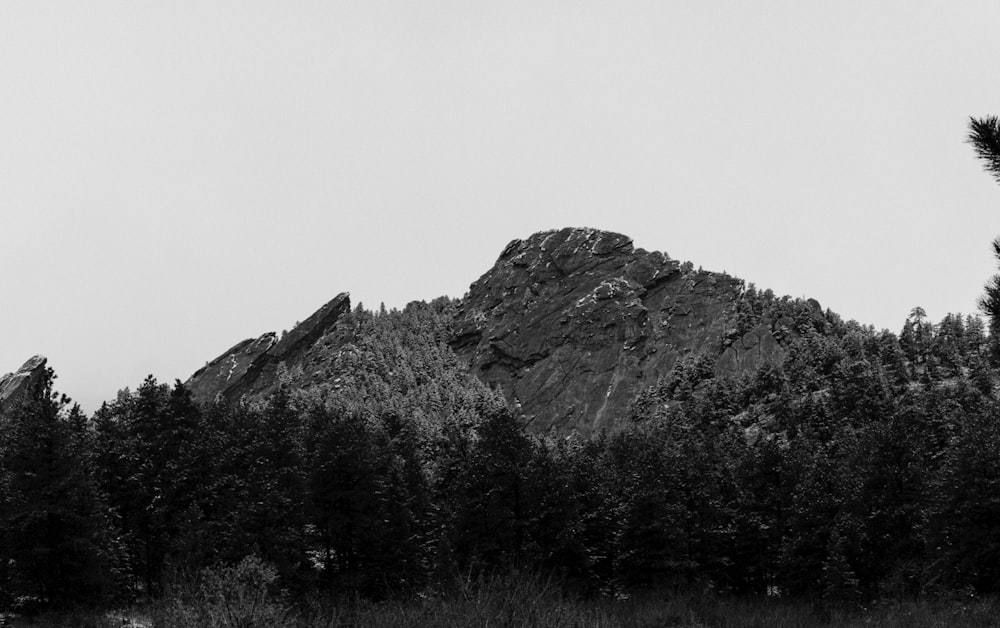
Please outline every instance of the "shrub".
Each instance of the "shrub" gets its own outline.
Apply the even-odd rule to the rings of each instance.
[[[235,565],[206,569],[201,572],[199,584],[195,587],[172,591],[165,600],[154,625],[166,628],[270,628],[291,623],[289,609],[281,603],[280,598],[273,589],[277,578],[277,570],[256,556],[248,556]]]

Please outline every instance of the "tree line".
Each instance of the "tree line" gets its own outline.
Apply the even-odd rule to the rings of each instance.
[[[638,394],[619,431],[590,438],[531,435],[503,396],[473,377],[446,345],[456,303],[446,298],[393,311],[356,309],[339,321],[333,337],[349,341],[315,367],[324,375],[305,390],[291,386],[303,373],[280,372],[278,390],[260,402],[196,404],[183,384],[147,379],[88,416],[55,391],[52,370],[39,391],[0,415],[0,608],[61,607],[159,595],[170,586],[251,557],[272,570],[287,591],[370,597],[445,590],[458,574],[484,574],[516,568],[552,574],[581,595],[619,595],[642,589],[681,589],[848,600],[954,591],[996,593],[1000,588],[1000,404],[996,392],[1000,363],[1000,278],[992,279],[981,302],[989,328],[977,317],[950,314],[936,324],[917,306],[897,334],[815,313],[813,304],[747,286],[739,298],[735,334],[779,321],[784,360],[740,377],[718,376],[712,352],[685,356],[663,380]],[[972,119],[968,139],[993,176],[1000,178],[1000,119]]]
[[[502,396],[471,376],[445,345],[454,303],[446,299],[375,313],[358,308],[341,321],[337,332],[353,338],[330,368],[337,375],[307,390],[294,389],[288,372],[275,392],[261,403],[197,405],[182,383],[162,384],[151,377],[88,416],[52,390],[52,373],[42,393],[7,412],[0,437],[0,603],[58,606],[159,594],[174,581],[195,578],[204,568],[254,556],[275,567],[283,587],[292,591],[377,597],[445,588],[455,575],[517,568],[555,574],[581,595],[613,595],[653,587],[852,599],[953,590],[1000,590],[1000,472],[996,342],[978,318],[949,315],[935,325],[916,307],[898,335],[827,316],[805,316],[807,304],[747,287],[740,310],[750,326],[775,318],[794,320],[783,362],[739,378],[716,376],[707,355],[682,359],[669,376],[637,397],[621,431],[589,438],[531,435]]]

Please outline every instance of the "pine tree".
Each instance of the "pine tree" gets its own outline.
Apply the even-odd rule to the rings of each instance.
[[[991,340],[991,357],[994,363],[1000,362],[1000,343],[998,339],[1000,335],[1000,274],[996,274],[984,285],[984,293],[980,298],[978,304],[981,311],[988,317]],[[993,241],[992,246],[995,257],[1000,264],[1000,236]]]
[[[206,454],[200,412],[186,388],[178,381],[173,389],[149,376],[134,394],[124,390],[113,403],[104,405],[95,416],[97,431],[97,457],[100,461],[100,481],[122,531],[131,574],[143,584],[147,593],[158,591],[167,566],[178,569],[196,568],[207,550],[202,521],[203,503],[210,498],[206,491],[210,462]]]
[[[983,168],[1000,183],[1000,116],[988,116],[984,118],[970,118],[967,141],[972,145],[977,157],[983,162]],[[1000,336],[1000,274],[993,276],[985,286],[985,292],[979,301],[980,310],[990,319],[990,331],[994,339]],[[994,256],[1000,262],[1000,236],[992,242]],[[993,357],[995,361],[1000,359],[1000,346],[994,341],[993,346]]]
[[[0,453],[0,562],[3,566],[1,589],[34,599],[42,605],[62,606],[75,602],[93,602],[107,594],[111,581],[107,538],[102,527],[102,504],[90,480],[92,473],[85,455],[85,418],[77,408],[67,415],[65,399],[52,391],[53,372],[50,368],[37,396],[24,401],[8,413]]]
[[[977,157],[982,160],[984,169],[1000,182],[1000,116],[988,116],[984,118],[970,118],[967,141],[972,145]]]
[[[860,596],[859,581],[847,559],[846,553],[848,548],[848,543],[843,537],[838,524],[831,533],[827,545],[827,555],[822,565],[822,594],[824,599],[832,601],[844,602],[857,600]]]
[[[1000,592],[1000,498],[1000,463],[995,452],[1000,451],[1000,425],[996,420],[997,408],[989,408],[984,411],[966,414],[954,427],[955,435],[940,454],[943,459],[930,493],[932,510],[927,532],[934,561],[934,577],[943,583],[958,588],[971,585],[981,592]]]
[[[232,412],[241,415],[228,422],[231,431],[226,435],[226,451],[220,453],[228,465],[220,474],[238,484],[237,494],[229,512],[219,513],[226,519],[230,558],[236,560],[243,558],[251,547],[258,548],[262,558],[275,565],[283,576],[290,578],[307,562],[305,538],[305,486],[301,440],[301,418],[293,406],[288,385],[282,384],[269,398],[266,404],[259,408],[239,407]]]
[[[372,563],[379,546],[385,539],[382,534],[385,516],[385,474],[386,452],[377,432],[366,417],[351,409],[316,405],[308,409],[306,429],[306,482],[309,520],[322,564],[322,575],[328,584],[371,594],[384,585],[380,573]]]
[[[464,565],[491,568],[521,562],[529,539],[528,525],[533,515],[533,494],[526,474],[534,446],[518,422],[517,415],[510,409],[501,405],[484,409],[484,416],[469,455],[461,462],[449,491],[454,520],[452,544]]]

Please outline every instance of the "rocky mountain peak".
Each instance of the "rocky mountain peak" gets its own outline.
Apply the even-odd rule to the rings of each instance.
[[[511,402],[519,405],[533,431],[588,434],[604,429],[615,430],[630,419],[630,404],[641,391],[672,375],[675,366],[686,357],[708,358],[718,374],[740,375],[784,359],[783,340],[789,337],[792,319],[769,320],[739,311],[745,288],[743,281],[725,274],[702,271],[662,253],[636,248],[629,236],[590,228],[563,228],[511,241],[502,251],[493,267],[476,280],[456,308],[447,344],[478,378],[501,389]],[[340,294],[281,338],[272,332],[240,342],[195,373],[187,383],[196,400],[211,401],[220,395],[227,401],[264,396],[277,386],[278,365],[284,363],[299,387],[324,384],[341,350],[350,343],[350,333],[333,333],[340,317],[351,309],[347,293]],[[807,314],[823,318],[817,303]]]
[[[47,365],[47,358],[40,355],[35,355],[25,362],[17,371],[0,376],[0,412],[23,398],[38,393],[43,382]]]
[[[498,263],[512,258],[524,263],[526,258],[554,262],[560,268],[569,273],[579,269],[574,264],[591,262],[617,255],[627,255],[633,253],[633,246],[631,238],[621,234],[589,228],[563,228],[563,229],[538,232],[525,240],[516,239],[509,243],[499,257]]]
[[[234,346],[193,374],[186,384],[195,399],[202,402],[210,402],[220,395],[227,401],[235,401],[244,396],[262,396],[273,390],[277,384],[278,365],[283,363],[290,369],[300,364],[308,351],[316,342],[332,329],[341,315],[351,309],[349,294],[345,292],[337,295],[305,320],[280,337],[274,332],[268,332],[258,337],[244,340]]]
[[[663,253],[636,249],[628,236],[594,229],[568,228],[534,234],[525,240],[514,240],[504,249],[495,265],[473,284],[458,313],[451,345],[480,377],[504,390],[510,399],[519,404],[536,430],[576,430],[586,433],[615,426],[627,418],[628,405],[639,391],[668,375],[679,359],[690,354],[722,354],[735,319],[737,302],[744,283],[727,275],[694,270],[691,264],[682,264]],[[770,335],[761,331],[739,348],[753,359],[730,352],[722,367],[736,373],[779,358],[780,348]]]

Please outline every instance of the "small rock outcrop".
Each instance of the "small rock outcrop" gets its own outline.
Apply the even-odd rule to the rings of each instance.
[[[26,397],[41,393],[40,387],[44,384],[47,365],[47,359],[43,356],[37,354],[24,363],[17,371],[0,376],[0,412],[11,406]]]
[[[754,329],[733,343],[737,304],[744,282],[728,275],[702,271],[669,258],[666,254],[634,248],[632,240],[624,235],[591,229],[566,229],[535,234],[526,240],[514,240],[504,249],[494,267],[472,284],[458,314],[450,345],[482,379],[501,388],[512,402],[519,403],[534,431],[578,431],[585,434],[616,427],[627,419],[629,404],[638,392],[670,374],[677,361],[687,355],[706,353],[720,358],[716,370],[733,375],[781,360],[785,354],[769,328]]]
[[[211,402],[220,394],[226,402],[236,401],[245,396],[258,397],[273,391],[277,384],[278,365],[283,363],[290,369],[296,367],[315,343],[333,328],[340,316],[351,309],[349,293],[341,293],[280,338],[273,332],[266,333],[259,337],[242,341],[197,371],[186,383],[196,401]]]

